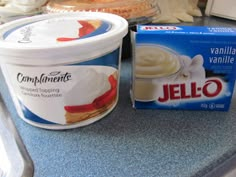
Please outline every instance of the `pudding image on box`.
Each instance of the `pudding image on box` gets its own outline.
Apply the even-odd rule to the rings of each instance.
[[[135,73],[137,77],[137,78],[134,83],[135,85],[135,91],[134,93],[136,100],[147,102],[145,101],[154,101],[158,96],[159,87],[158,83],[153,80],[153,78],[158,79],[159,81],[163,80],[174,81],[181,68],[181,65],[178,56],[172,52],[167,50],[162,47],[153,45],[149,45],[145,44],[147,45],[141,45],[137,47],[136,54]]]
[[[132,32],[133,53],[132,74],[132,81],[131,96],[134,108],[141,109],[174,109],[197,110],[209,110],[226,111],[229,109],[234,89],[235,76],[236,36],[236,28],[214,27],[168,26],[143,25],[137,25],[137,32]]]

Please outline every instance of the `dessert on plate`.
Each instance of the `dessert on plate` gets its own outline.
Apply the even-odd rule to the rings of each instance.
[[[79,122],[91,118],[97,117],[104,114],[107,111],[115,105],[117,98],[117,72],[116,72],[112,74],[107,78],[109,83],[109,89],[105,92],[100,95],[94,99],[90,103],[77,105],[66,105],[64,108],[66,112],[65,114],[66,122],[67,124]]]

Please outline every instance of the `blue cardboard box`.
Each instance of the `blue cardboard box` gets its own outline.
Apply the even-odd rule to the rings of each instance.
[[[229,110],[232,97],[234,91],[236,66],[236,28],[220,27],[172,26],[142,25],[137,25],[137,32],[132,32],[131,36],[132,40],[133,51],[132,78],[131,96],[134,108],[139,109],[170,109],[193,110],[208,110],[227,111]]]

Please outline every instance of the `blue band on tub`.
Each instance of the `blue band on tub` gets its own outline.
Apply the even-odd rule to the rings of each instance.
[[[57,124],[52,122],[51,122],[44,119],[43,119],[32,112],[23,104],[19,101],[22,111],[26,119],[27,118],[29,120],[30,120],[37,123],[48,124]]]

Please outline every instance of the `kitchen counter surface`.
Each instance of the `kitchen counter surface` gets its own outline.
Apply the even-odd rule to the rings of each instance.
[[[119,101],[116,108],[106,117],[95,123],[85,127],[68,130],[58,131],[47,130],[34,127],[28,124],[19,118],[15,110],[6,86],[0,73],[0,78],[1,82],[0,87],[1,92],[18,130],[34,163],[35,171],[34,177],[42,177],[46,176],[53,177],[90,177],[132,177],[149,177],[153,176],[158,177],[193,177],[204,176],[236,154],[236,94],[233,98],[230,111],[226,112],[158,110],[133,110],[129,96],[131,68],[131,63],[129,59],[122,59],[120,91]],[[201,21],[199,17],[194,24],[199,25],[203,25],[236,26],[236,22],[215,18],[205,18]]]

